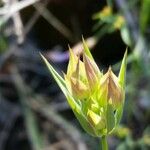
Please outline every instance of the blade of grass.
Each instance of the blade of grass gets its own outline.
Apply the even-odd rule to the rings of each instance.
[[[24,118],[27,131],[29,137],[33,150],[43,150],[43,139],[41,134],[38,128],[38,125],[37,120],[35,114],[32,110],[26,103],[26,102],[28,98],[28,91],[25,87],[21,78],[15,67],[13,67],[12,72],[12,76],[14,80],[15,85],[19,95],[19,99],[21,104]]]

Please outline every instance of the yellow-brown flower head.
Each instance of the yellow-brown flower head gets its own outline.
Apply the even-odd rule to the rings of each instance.
[[[74,54],[70,48],[70,57],[66,75],[64,73],[64,79],[59,75],[43,56],[42,57],[49,69],[54,78],[63,92],[66,97],[68,102],[74,113],[81,125],[90,135],[98,137],[105,135],[110,134],[113,130],[118,124],[121,118],[124,102],[125,81],[126,63],[126,57],[127,53],[125,53],[122,63],[118,78],[112,71],[110,67],[107,72],[103,75],[96,64],[83,38],[83,44],[84,48],[83,55],[83,60],[80,60],[80,57]]]
[[[80,100],[88,98],[91,94],[100,84],[100,80],[101,74],[98,67],[94,61],[88,56],[84,53],[83,54],[83,61],[80,60],[80,57],[75,55],[71,49],[70,50],[70,58],[68,67],[67,72],[67,73],[65,76],[66,83],[67,87],[74,97],[75,97]]]
[[[113,25],[115,29],[119,29],[125,24],[125,20],[123,16],[119,15],[119,17],[118,15]]]

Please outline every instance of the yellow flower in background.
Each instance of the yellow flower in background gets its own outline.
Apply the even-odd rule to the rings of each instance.
[[[66,97],[70,106],[72,109],[75,115],[86,132],[93,136],[100,137],[108,134],[112,132],[113,130],[118,124],[121,118],[122,113],[123,109],[125,93],[125,79],[126,65],[126,61],[127,51],[124,56],[119,74],[117,77],[112,71],[111,66],[105,74],[100,71],[91,54],[83,38],[83,47],[84,47],[82,59],[81,61],[80,56],[75,55],[70,47],[69,49],[70,53],[70,57],[66,75],[64,72],[64,79],[59,75],[43,56],[42,57],[44,60],[54,78]]]
[[[102,10],[103,11],[100,11],[101,18],[102,17],[106,17],[111,15],[112,13],[112,8],[109,6],[105,6]]]
[[[109,6],[105,6],[100,12],[96,13],[93,17],[95,19],[108,17],[112,15],[112,8]]]
[[[125,24],[125,20],[123,16],[119,15],[119,17],[118,15],[113,25],[115,29],[119,29]]]

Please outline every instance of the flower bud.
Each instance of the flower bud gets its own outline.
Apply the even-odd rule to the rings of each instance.
[[[85,85],[82,81],[72,77],[70,79],[71,84],[71,88],[73,96],[80,100],[82,100],[89,96],[89,89],[86,84]]]
[[[87,58],[89,57],[85,55],[87,54],[83,54],[83,60],[85,67],[86,74],[89,85],[90,88],[93,93],[93,90],[99,86],[99,83],[101,75],[99,69],[95,63],[94,61],[89,58]]]
[[[83,63],[80,59],[80,57],[76,57],[73,53],[71,49],[70,50],[70,56],[72,57],[72,61],[71,59],[69,63],[71,67],[72,68],[67,68],[70,69],[74,70],[72,71],[67,70],[67,74],[65,75],[65,79],[67,83],[68,84],[66,84],[73,96],[74,97],[80,100],[82,100],[89,96],[89,88],[87,84],[87,80],[85,70],[84,64]],[[74,65],[73,62],[73,58],[74,60]]]
[[[70,58],[66,74],[64,74],[64,79],[59,75],[43,56],[42,57],[49,69],[54,78],[63,92],[67,99],[67,100],[75,115],[86,132],[93,136],[97,136],[99,137],[105,135],[110,134],[119,122],[120,121],[123,109],[124,101],[125,74],[126,70],[126,61],[127,51],[125,54],[122,63],[118,78],[112,71],[110,67],[107,72],[104,76],[100,71],[95,62],[83,38],[83,44],[84,48],[83,55],[83,61],[79,60],[81,59],[75,55],[70,48]]]
[[[103,117],[99,115],[92,111],[93,110],[88,109],[87,115],[88,119],[92,126],[93,126],[98,130],[104,129],[105,127],[105,122],[104,118],[101,118]]]
[[[122,87],[119,84],[119,83],[118,79],[114,73],[112,71],[110,66],[106,74],[101,78],[100,85],[100,90],[104,88],[104,89],[108,89],[104,91],[107,93],[103,93],[106,95],[107,101],[106,103],[112,104],[114,108],[114,109],[118,107],[118,106],[122,104],[123,100],[123,95],[124,95]]]

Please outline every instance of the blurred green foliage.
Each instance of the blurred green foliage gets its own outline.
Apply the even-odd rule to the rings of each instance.
[[[0,53],[4,52],[7,48],[8,44],[6,39],[1,33],[0,38]]]
[[[149,28],[150,20],[150,0],[142,0],[141,3],[140,19],[140,29],[142,33],[145,33],[148,28]]]

